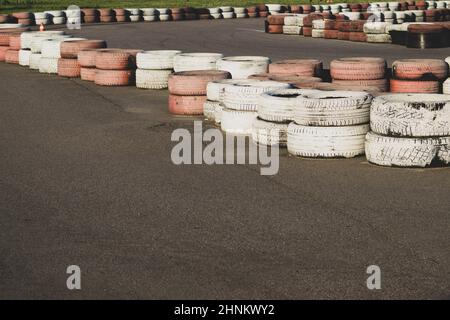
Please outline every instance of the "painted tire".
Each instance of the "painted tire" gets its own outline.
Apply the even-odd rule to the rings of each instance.
[[[31,53],[29,57],[29,68],[32,70],[39,70],[40,62],[40,60],[42,56],[40,53]]]
[[[103,86],[128,86],[134,83],[135,76],[134,71],[130,70],[107,70],[97,69],[95,76],[95,84]]]
[[[343,58],[332,61],[330,67],[330,71],[332,79],[345,80],[368,80],[381,79],[385,77],[386,71],[386,61],[381,58],[368,58],[364,57],[360,58],[357,57],[353,58]]]
[[[252,139],[255,143],[265,145],[271,146],[278,145],[284,147],[287,143],[287,133],[288,123],[275,123],[256,118],[252,124]]]
[[[93,82],[95,81],[96,69],[97,68],[87,67],[81,67],[80,72],[80,78],[85,81],[89,81]]]
[[[439,81],[422,81],[406,80],[390,79],[390,88],[391,92],[396,93],[439,93],[440,85]]]
[[[0,61],[4,62],[5,60],[5,55],[7,50],[9,50],[9,46],[0,46]]]
[[[203,115],[203,107],[206,100],[206,96],[182,96],[169,94],[169,98],[168,103],[170,113],[180,115]]]
[[[79,41],[67,41],[61,43],[60,49],[62,58],[72,59],[76,59],[78,57],[78,53],[82,50],[87,49],[99,49],[106,48],[106,41],[102,40],[81,40]]]
[[[274,62],[269,65],[269,73],[278,75],[283,74],[294,74],[304,76],[314,76],[321,77],[323,69],[323,65],[321,61],[314,59],[293,59],[291,60],[285,60]]]
[[[173,70],[154,70],[136,69],[136,87],[143,89],[166,89],[168,86],[168,81],[169,77]]]
[[[80,77],[80,66],[78,63],[77,59],[69,59],[62,58],[58,59],[58,75],[63,77],[74,78]]]
[[[9,38],[9,46],[11,50],[20,50],[21,48],[21,39],[20,34],[14,34],[16,35],[11,35]]]
[[[220,118],[221,124],[221,129],[225,132],[231,134],[248,135],[252,134],[253,121],[257,118],[257,113],[254,111],[246,111],[234,110],[223,108]]]
[[[174,59],[174,71],[177,72],[186,71],[209,70],[216,70],[217,68],[216,64],[219,59],[223,58],[223,55],[218,53],[183,53],[175,56]]]
[[[168,85],[169,93],[177,95],[186,96],[193,95],[191,96],[206,95],[207,93],[207,86],[209,82],[227,79],[231,78],[231,74],[227,71],[213,70],[207,70],[203,71],[191,71],[179,72],[169,75]]]
[[[58,72],[58,58],[47,58],[42,56],[39,63],[39,72],[42,73],[57,74]]]
[[[174,69],[174,60],[175,56],[183,52],[176,50],[155,50],[153,51],[145,51],[138,53],[136,58],[137,64],[138,69],[157,70]]]
[[[378,91],[380,92],[384,92],[388,91],[389,87],[389,83],[387,79],[364,80],[338,80],[334,79],[332,83],[335,84],[342,86],[349,87],[375,87],[379,89]]]
[[[15,64],[19,64],[19,50],[7,50],[5,53],[5,61],[6,63]]]
[[[217,69],[219,70],[228,71],[231,75],[233,79],[247,79],[249,75],[260,73],[264,73],[268,71],[268,67],[270,62],[270,58],[266,57],[258,56],[234,56],[232,57],[226,57],[221,59],[217,61]]]
[[[20,50],[19,53],[19,65],[24,66],[29,66],[30,62],[30,58],[31,52],[30,50]],[[1,49],[0,51],[0,57],[1,55]],[[1,57],[0,60],[1,62]]]
[[[96,68],[104,70],[125,70],[132,69],[136,68],[136,56],[141,50],[115,49],[103,49],[96,52],[95,58]]]
[[[433,59],[405,59],[399,60],[393,62],[392,68],[393,74],[397,79],[414,80],[419,80],[425,77],[434,79],[443,80],[447,78],[448,72],[448,66],[443,60]]]
[[[78,54],[78,63],[79,63],[81,67],[88,68],[95,68],[96,66],[96,56],[98,51],[103,49],[82,49]]]

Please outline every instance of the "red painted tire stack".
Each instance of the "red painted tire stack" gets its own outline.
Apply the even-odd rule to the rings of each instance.
[[[363,30],[363,27],[366,22],[365,20],[357,20],[355,21],[350,21],[349,30],[349,39],[347,40],[358,42],[366,42],[367,38],[367,37]]]
[[[326,39],[337,39],[338,37],[338,31],[336,27],[337,20],[327,19],[325,20],[324,37]]]
[[[357,57],[353,58],[343,58],[331,61],[330,70],[332,81],[335,84],[350,88],[354,86],[363,87],[377,87],[383,92],[388,90],[388,82],[386,78],[386,61],[380,58],[362,57]]]
[[[259,15],[258,10],[256,6],[251,6],[246,8],[247,14],[249,18],[254,18],[259,17]]]
[[[19,51],[21,47],[20,33],[15,33],[17,34],[11,34],[9,35],[8,46],[9,44],[8,49],[4,51],[4,61],[7,63],[15,64],[19,64]]]
[[[86,9],[81,9],[82,17],[82,22],[85,23],[94,23],[98,22],[99,13],[96,9],[88,8],[84,8]]]
[[[87,49],[95,49],[106,48],[106,42],[103,40],[82,40],[78,41],[67,41],[61,42],[60,47],[60,51],[61,57],[58,61],[58,75],[71,78],[80,77],[81,71],[81,67],[78,61],[78,55],[80,51]]]
[[[83,49],[85,50],[81,50],[78,54],[78,62],[81,68],[80,69],[80,76],[82,80],[94,82],[95,81],[96,65],[96,54],[98,51],[103,49]]]
[[[268,17],[269,13],[268,15],[268,9],[266,5],[265,4],[261,4],[256,6],[258,14],[261,17]]]
[[[9,45],[10,41],[10,37],[14,34],[7,32],[0,32],[0,61],[4,62],[5,61],[5,57],[6,51],[8,51],[10,49]]]
[[[283,32],[284,19],[285,15],[281,14],[277,14],[279,15],[269,15],[266,20],[266,30],[265,28],[266,33],[277,34],[282,34]]]
[[[231,78],[231,74],[229,72],[217,70],[208,70],[206,71],[188,71],[175,73],[169,76],[168,86],[169,94],[169,112],[173,114],[184,115],[199,115],[203,114],[203,107],[206,100],[207,86],[209,82]]]
[[[336,28],[338,29],[337,38],[337,39],[342,40],[349,40],[350,38],[350,30],[351,22],[349,21],[339,20],[341,21],[336,21]]]
[[[391,92],[400,93],[440,93],[441,83],[448,77],[448,67],[444,60],[430,59],[405,59],[394,61],[392,67],[393,77],[390,82],[391,86]]]
[[[94,80],[95,84],[103,86],[124,86],[133,85],[135,82],[136,58],[137,53],[142,52],[142,50],[124,49],[103,49],[97,51],[95,55],[95,64],[96,68]]]
[[[120,9],[113,9],[113,11],[116,23],[117,22],[124,22],[128,21],[127,14],[125,9],[118,8]]]
[[[98,9],[98,11],[100,15],[100,22],[105,23],[110,23],[115,21],[113,14],[113,10],[108,8],[101,8],[103,9]]]

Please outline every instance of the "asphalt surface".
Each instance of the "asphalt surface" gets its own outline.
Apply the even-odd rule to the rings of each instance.
[[[171,160],[171,133],[178,128],[193,129],[192,118],[171,116],[167,111],[167,91],[147,91],[134,88],[104,88],[78,80],[65,79],[2,63],[0,91],[0,298],[43,299],[117,298],[134,299],[351,299],[450,298],[450,196],[449,169],[393,169],[369,165],[363,157],[347,160],[305,160],[281,152],[279,173],[274,176],[261,176],[257,165],[174,165]],[[153,49],[171,48],[194,52],[221,52],[227,55],[267,55],[273,59],[309,57],[320,58],[327,65],[332,58],[348,56],[384,56],[389,62],[400,58],[423,57],[443,58],[450,55],[450,49],[416,50],[402,47],[263,34],[263,19],[234,21],[212,21],[86,26],[73,34],[107,40],[110,47]],[[77,264],[82,269],[82,290],[69,291],[66,287],[66,267]],[[381,290],[368,290],[366,268],[377,264],[381,269]],[[204,128],[213,126],[205,121]]]

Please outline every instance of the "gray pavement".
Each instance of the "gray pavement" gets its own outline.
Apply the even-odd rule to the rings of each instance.
[[[279,175],[260,176],[258,165],[174,166],[170,160],[172,130],[180,127],[192,129],[192,118],[171,116],[167,111],[167,92],[139,90],[133,87],[105,88],[81,81],[40,74],[18,66],[0,64],[1,83],[0,88],[0,298],[74,299],[78,298],[173,299],[349,299],[450,298],[450,196],[449,169],[414,170],[385,168],[369,165],[363,157],[347,160],[307,160],[281,154]],[[450,49],[417,50],[400,47],[262,34],[263,19],[235,21],[209,21],[85,26],[77,35],[107,40],[110,47],[153,49],[171,48],[194,52],[208,51],[234,55],[267,55],[274,59],[309,57],[321,58],[327,65],[332,58],[343,56],[383,56],[390,62],[398,58],[419,57],[443,58],[450,55]],[[82,271],[82,291],[69,291],[66,287],[66,266],[79,265]],[[380,266],[382,273],[382,290],[369,291],[366,286],[366,267],[374,264]]]

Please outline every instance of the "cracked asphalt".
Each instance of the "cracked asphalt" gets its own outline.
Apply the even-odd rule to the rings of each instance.
[[[176,166],[171,161],[171,132],[178,128],[193,129],[193,118],[172,116],[167,111],[167,91],[140,90],[133,87],[105,88],[81,81],[40,74],[25,68],[1,63],[0,110],[0,299],[43,299],[422,299],[450,299],[450,178],[448,169],[392,169],[369,165],[363,157],[346,160],[310,160],[293,157],[281,152],[279,173],[274,176],[261,176],[256,165]],[[85,26],[73,34],[95,39],[106,39],[110,47],[153,49],[180,49],[186,52],[221,52],[227,55],[267,55],[273,59],[311,57],[323,59],[326,67],[332,58],[348,56],[384,56],[389,62],[401,58],[443,58],[450,55],[448,48],[423,51],[390,45],[381,45],[263,34],[263,19],[250,19],[238,21],[206,21]],[[66,287],[66,268],[70,265],[81,266],[82,290],[69,291]],[[381,269],[381,290],[368,291],[366,267],[377,264]],[[204,128],[213,127],[205,121]]]

